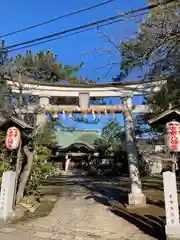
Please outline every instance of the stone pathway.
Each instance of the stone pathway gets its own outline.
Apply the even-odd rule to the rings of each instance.
[[[14,226],[4,227],[0,227],[0,239],[5,240],[17,240],[21,239],[30,240],[41,240],[45,239],[54,240],[101,240],[127,240],[131,239],[136,240],[150,240],[154,238],[144,234],[135,226],[109,211],[108,207],[102,204],[96,202],[93,198],[89,197],[89,194],[88,190],[80,186],[74,185],[67,185],[68,190],[59,199],[49,216],[33,220],[22,224],[18,224]]]

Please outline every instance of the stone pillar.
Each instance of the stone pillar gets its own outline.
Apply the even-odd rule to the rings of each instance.
[[[43,97],[39,97],[39,102],[40,112],[38,112],[37,116],[36,125],[38,126],[42,125],[41,126],[45,124],[47,119],[46,113],[45,110],[46,106],[49,105],[49,97],[47,97],[41,96]]]
[[[67,154],[66,153],[65,160],[65,171],[67,171],[69,167],[71,159],[71,157]]]
[[[126,134],[127,154],[129,169],[129,173],[131,188],[131,192],[129,195],[129,205],[142,205],[146,204],[146,197],[143,195],[142,190],[142,186],[140,178],[138,162],[138,155],[136,143],[135,132],[133,120],[132,115],[132,98],[130,97],[125,97],[127,98],[123,98],[123,105],[126,110],[125,110],[124,114],[125,134]]]
[[[6,222],[10,217],[10,219],[12,218],[14,213],[13,208],[13,202],[15,195],[16,176],[16,172],[10,171],[6,171],[5,173],[4,171],[2,178],[2,182],[0,194],[0,218],[3,218]]]
[[[89,92],[80,92],[79,95],[79,106],[81,109],[85,109],[88,108],[89,104],[89,101],[90,97],[89,96]]]

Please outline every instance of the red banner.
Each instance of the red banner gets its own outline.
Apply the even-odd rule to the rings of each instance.
[[[167,145],[170,151],[174,151],[176,152],[180,150],[180,124],[178,122],[172,121],[173,122],[169,122],[166,126],[167,133],[168,137]]]

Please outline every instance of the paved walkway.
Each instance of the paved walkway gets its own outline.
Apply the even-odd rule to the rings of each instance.
[[[93,198],[89,197],[89,191],[81,186],[71,184],[66,186],[68,189],[59,199],[49,216],[42,218],[36,219],[26,223],[13,226],[5,227],[0,227],[0,239],[5,240],[17,240],[21,239],[30,240],[38,240],[42,239],[57,240],[94,240],[98,239],[111,240],[127,240],[131,239],[136,240],[146,240],[154,239],[143,233],[136,227],[113,213],[104,205],[96,202]]]

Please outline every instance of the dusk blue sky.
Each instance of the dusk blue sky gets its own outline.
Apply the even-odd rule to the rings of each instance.
[[[100,31],[94,29],[88,32],[81,33],[76,35],[32,47],[30,50],[34,53],[43,50],[52,50],[57,56],[58,61],[62,62],[66,65],[76,65],[83,61],[85,66],[79,71],[78,75],[96,80],[99,76],[102,82],[111,82],[113,77],[117,75],[119,71],[120,55],[118,50],[103,37],[102,32],[110,36],[117,45],[123,40],[127,39],[136,35],[139,25],[133,20],[128,20],[126,19],[122,22],[116,23],[100,29]],[[0,35],[32,25],[36,24],[61,15],[102,2],[102,0],[78,0],[74,1],[70,0],[51,0],[53,1],[35,0],[28,1],[20,0],[10,0],[1,2],[1,13],[0,17],[1,25],[1,30]],[[98,8],[73,16],[27,31],[11,36],[4,38],[7,46],[32,39],[38,37],[58,32],[105,18],[110,17],[122,12],[126,12],[134,9],[143,7],[147,4],[145,0],[114,0],[114,1]],[[66,125],[71,125],[78,128],[101,129],[110,117],[102,117],[100,122],[97,124],[89,125],[76,123],[70,120],[65,121]],[[111,49],[112,53],[109,57],[109,55],[98,56],[92,49],[97,48]],[[108,64],[109,63],[116,63],[109,74],[106,76],[110,66],[97,70],[95,69]],[[139,76],[137,72],[134,70],[128,79],[133,80],[137,80]],[[10,53],[12,57],[20,53],[24,54],[27,49],[18,51]],[[142,102],[142,97],[137,97],[133,99],[133,103],[137,104]],[[117,118],[123,125],[123,117],[119,114]],[[116,99],[112,101],[116,104],[119,100]]]

